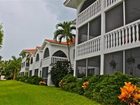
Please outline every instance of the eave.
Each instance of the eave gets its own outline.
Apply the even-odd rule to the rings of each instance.
[[[65,6],[72,8],[77,9],[77,8],[80,4],[82,1],[85,1],[83,0],[66,0],[64,3]]]

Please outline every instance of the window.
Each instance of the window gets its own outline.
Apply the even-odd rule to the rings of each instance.
[[[42,77],[43,79],[47,79],[48,77],[48,67],[43,67],[42,70]]]
[[[36,57],[36,61],[39,61],[39,54],[37,54]]]
[[[60,50],[56,52],[52,55],[54,56],[61,57],[67,57],[65,53],[62,51]]]
[[[38,69],[35,69],[35,71],[34,75],[37,76],[38,76]]]
[[[88,62],[87,75],[90,76],[95,75],[99,75],[100,73],[100,57],[99,56],[97,57],[90,58],[89,57]]]
[[[31,57],[31,65],[33,62],[33,57]]]
[[[108,32],[112,30],[120,27],[123,26],[123,5],[121,2],[121,4],[106,12],[106,32]]]
[[[101,35],[101,16],[98,17],[93,20],[89,22],[89,39],[91,39],[100,35]]]
[[[79,44],[87,40],[88,32],[88,24],[87,24],[83,26],[78,29],[78,44]]]
[[[125,3],[126,10],[125,8],[126,12],[126,22],[127,24],[137,20],[140,19],[140,0],[125,0],[126,5]]]
[[[29,76],[32,76],[32,70],[29,71]]]
[[[91,4],[95,2],[97,0],[86,0],[83,4],[79,12],[81,12],[91,5]]]
[[[50,57],[49,56],[49,50],[50,49],[46,48],[44,54],[44,58]]]
[[[86,76],[86,59],[78,61],[76,63],[76,69],[77,77],[80,78],[84,76]]]

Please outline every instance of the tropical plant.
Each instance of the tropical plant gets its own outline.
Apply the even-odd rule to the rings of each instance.
[[[24,51],[22,51],[19,55],[23,58],[26,56],[26,52]]]
[[[129,105],[139,105],[140,103],[140,89],[135,85],[134,85],[130,82],[125,82],[125,85],[121,88],[119,89],[121,89],[121,93],[118,97],[121,101],[127,103]]]
[[[59,85],[60,80],[62,80],[62,78],[68,74],[68,70],[70,65],[68,61],[59,61],[52,67],[51,74],[51,79],[53,83],[57,88]]]
[[[70,22],[63,21],[65,22],[61,23],[60,23],[56,25],[56,30],[54,34],[54,39],[60,42],[63,40],[61,39],[65,39],[67,44],[68,52],[68,58],[70,63],[70,67],[72,68],[71,64],[70,51],[70,45],[74,42],[75,34],[74,35],[73,30],[76,30],[76,27],[75,27],[73,22],[70,21]]]
[[[21,58],[17,58],[14,56],[12,56],[12,61],[11,59],[9,63],[8,67],[9,65],[9,70],[11,70],[13,80],[15,80],[18,73],[21,67]]]
[[[4,33],[2,25],[0,23],[0,48],[2,46],[3,38]]]

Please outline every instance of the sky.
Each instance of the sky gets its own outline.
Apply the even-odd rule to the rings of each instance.
[[[0,50],[0,56],[2,56],[4,60],[5,59],[10,59],[12,55],[13,56],[18,56],[20,52],[24,49],[29,48],[34,48],[37,46],[43,45],[42,44],[45,38],[53,39],[53,34],[56,28],[56,24],[65,21],[69,21],[75,19],[76,15],[76,11],[74,9],[68,8],[63,5],[64,0],[0,0],[0,23],[2,23],[4,31],[4,36],[3,45],[1,49]]]

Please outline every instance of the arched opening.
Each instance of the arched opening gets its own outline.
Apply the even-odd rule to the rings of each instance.
[[[36,61],[39,61],[39,54],[37,54],[36,57]]]
[[[45,58],[49,57],[50,53],[49,55],[49,49],[47,48],[46,47],[43,58]]]
[[[97,0],[85,0],[85,1],[82,6],[79,12],[80,13],[88,7]]]
[[[66,58],[67,57],[65,53],[62,51],[60,50],[56,52],[52,55],[54,56],[61,57],[65,57]]]
[[[33,57],[31,57],[31,65],[33,62]]]

